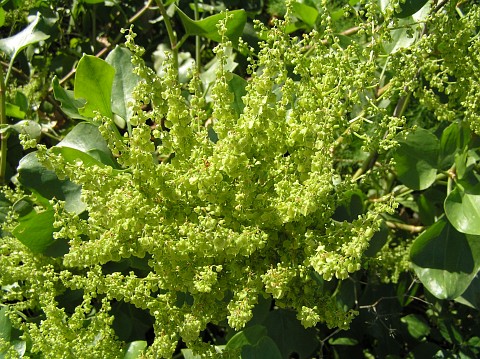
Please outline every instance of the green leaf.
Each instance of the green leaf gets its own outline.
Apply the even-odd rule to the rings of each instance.
[[[3,231],[2,226],[10,210],[12,203],[8,200],[3,192],[0,192],[0,236],[2,236]]]
[[[247,81],[241,77],[235,74],[233,74],[232,78],[228,81],[228,85],[230,90],[234,95],[234,101],[232,105],[233,108],[239,117],[243,112],[245,106],[243,102],[242,98],[246,93],[246,89]]]
[[[227,16],[229,16],[226,34],[227,38],[235,45],[238,43],[238,39],[242,35],[247,19],[247,13],[243,10],[235,10],[213,15],[203,19],[195,21],[190,18],[182,11],[177,6],[176,10],[185,29],[186,34],[192,36],[203,36],[217,42],[221,42],[221,37],[218,32],[217,24]]]
[[[407,187],[417,190],[422,190],[427,188],[432,185],[435,180],[437,173],[437,163],[439,151],[439,141],[433,133],[424,129],[419,128],[415,131],[408,134],[406,138],[398,137],[399,146],[394,154],[394,158],[398,177]]]
[[[148,342],[139,340],[137,341],[130,342],[125,350],[125,353],[123,359],[135,359],[139,357],[147,347],[147,343]]]
[[[32,138],[39,139],[41,135],[41,126],[37,122],[29,120],[22,120],[15,124],[11,125],[3,125],[0,128],[0,133],[9,133],[13,132],[25,134]]]
[[[267,329],[262,325],[255,325],[246,328],[243,330],[237,333],[230,339],[226,345],[226,349],[230,349],[243,348],[244,346],[257,344],[259,340],[263,337],[267,335]]]
[[[426,321],[421,316],[413,314],[408,315],[401,318],[401,322],[405,324],[410,335],[415,339],[419,340],[429,335],[430,331],[430,327]]]
[[[466,291],[459,297],[454,300],[460,303],[469,306],[478,310],[480,310],[480,278],[477,274],[470,284]]]
[[[468,193],[457,187],[446,197],[444,205],[446,215],[451,224],[460,232],[468,234],[480,235],[480,195]]]
[[[305,329],[297,318],[295,313],[292,311],[279,309],[270,312],[264,323],[267,328],[268,336],[274,340],[284,358],[289,356],[293,352],[298,354],[299,359],[310,358],[319,344],[316,337],[314,328]]]
[[[0,339],[2,339],[6,341],[10,341],[11,335],[11,329],[12,329],[10,320],[7,316],[6,313],[8,309],[8,307],[3,305],[0,309]]]
[[[454,299],[461,295],[468,287],[480,268],[480,236],[469,235],[459,232],[443,217],[419,236],[414,242],[411,248],[410,255],[412,266],[423,285],[435,296],[440,299]]]
[[[0,27],[4,26],[5,22],[5,11],[2,6],[1,8],[0,6]]]
[[[271,338],[267,336],[263,336],[255,345],[247,346],[243,347],[241,357],[243,359],[283,359],[283,358],[275,342]]]
[[[400,18],[404,18],[412,15],[418,12],[428,1],[429,0],[405,0],[405,2],[400,2],[401,11],[400,12],[395,14],[396,17]]]
[[[135,87],[140,80],[140,77],[133,72],[134,68],[131,62],[131,53],[128,49],[118,46],[106,57],[106,62],[110,64],[115,70],[115,74],[113,82],[112,99],[112,112],[119,116],[128,122],[133,114],[132,106],[128,104],[134,100],[132,94]]]
[[[84,55],[79,62],[76,71],[74,87],[74,95],[76,99],[82,98],[86,100],[86,104],[78,110],[81,115],[92,118],[95,116],[95,112],[98,112],[102,115],[112,118],[111,100],[112,88],[115,72],[114,68],[105,61],[92,55]]]
[[[181,353],[182,353],[184,359],[201,359],[201,355],[196,354],[195,355],[191,349],[181,349]]]
[[[19,106],[6,102],[6,110],[5,108],[6,114],[7,116],[22,119],[24,119],[26,114],[25,112],[21,110]]]
[[[344,337],[340,337],[338,338],[332,338],[328,341],[330,345],[339,345],[350,346],[354,346],[358,344],[358,340],[354,338]]]
[[[424,194],[419,195],[416,200],[418,207],[418,213],[423,224],[428,226],[433,224],[435,221],[436,211],[435,202],[431,199],[427,198],[427,195],[430,195],[430,193]]]
[[[53,238],[53,234],[55,230],[53,226],[54,218],[54,210],[50,208],[40,212],[33,211],[23,217],[20,217],[18,221],[18,225],[13,229],[12,234],[21,242],[30,249],[33,253],[42,253],[54,242]]]
[[[4,51],[11,59],[15,58],[21,50],[25,48],[30,45],[49,38],[49,36],[37,28],[41,19],[41,14],[38,12],[35,18],[25,29],[13,36],[0,40],[0,50]]]
[[[65,208],[67,211],[79,214],[86,210],[85,204],[81,200],[81,187],[78,185],[68,180],[59,180],[55,173],[41,165],[38,160],[35,151],[24,156],[20,162],[18,168],[18,180],[23,186],[47,199],[51,199],[55,198],[59,200],[65,201]]]
[[[41,125],[34,121],[28,120],[22,120],[24,121],[20,121],[13,125],[11,125],[12,129],[13,129],[18,133],[26,134],[27,135],[31,138],[33,138],[38,140],[40,138],[42,129]]]
[[[76,126],[66,135],[64,139],[53,148],[51,149],[55,152],[64,154],[70,160],[74,161],[76,155],[77,157],[83,161],[93,164],[92,160],[99,163],[113,167],[117,167],[117,166],[105,140],[99,131],[97,126],[83,121]],[[76,150],[77,151],[71,151],[64,148]]]
[[[293,13],[295,17],[296,17],[311,27],[315,25],[317,17],[318,17],[318,12],[315,8],[299,2],[293,2],[292,7],[293,5]],[[342,10],[342,14],[343,16],[343,12]]]
[[[470,139],[470,129],[462,123],[456,122],[451,124],[446,128],[442,132],[440,142],[439,169],[447,169],[451,167],[455,160],[455,154],[465,149]]]
[[[86,101],[82,99],[75,99],[74,92],[69,90],[66,90],[60,86],[57,76],[52,81],[52,86],[55,99],[60,102],[62,110],[66,115],[73,119],[87,120],[88,118],[80,114],[78,110],[85,106]]]

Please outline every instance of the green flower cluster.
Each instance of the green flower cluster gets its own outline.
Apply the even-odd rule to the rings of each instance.
[[[333,219],[337,208],[348,201],[360,182],[344,169],[344,161],[354,146],[385,152],[394,145],[394,135],[405,119],[391,116],[373,93],[379,85],[379,66],[386,66],[378,43],[390,33],[388,20],[382,25],[377,24],[378,8],[367,8],[360,32],[372,46],[343,45],[333,33],[328,14],[321,15],[324,33],[314,31],[299,38],[288,35],[284,21],[269,30],[259,25],[265,39],[250,67],[251,76],[241,100],[231,90],[233,74],[224,69],[231,44],[225,36],[228,18],[218,27],[225,40],[214,50],[220,64],[209,104],[204,99],[198,74],[194,74],[187,91],[179,84],[172,56],[166,56],[164,77],[160,78],[142,62],[143,50],[134,44],[134,33],[127,33],[127,44],[141,81],[134,93],[132,131],[120,137],[112,119],[99,116],[95,119],[120,169],[71,161],[39,145],[38,158],[43,165],[82,187],[82,199],[88,211],[80,215],[66,211],[60,201],[51,202],[55,211],[55,238],[69,246],[64,255],[57,257],[31,253],[9,235],[2,239],[0,251],[1,282],[12,287],[2,293],[1,301],[11,303],[11,322],[24,332],[34,351],[46,357],[76,358],[88,351],[90,357],[120,357],[122,348],[111,326],[114,319],[110,309],[113,302],[127,303],[152,315],[155,337],[145,354],[149,357],[171,357],[180,338],[188,347],[215,356],[213,348],[201,342],[200,334],[209,323],[219,324],[227,320],[230,327],[239,330],[247,324],[261,295],[273,297],[277,306],[296,309],[298,319],[307,327],[323,322],[330,327],[347,328],[356,313],[337,304],[335,296],[315,279],[319,275],[322,281],[341,280],[372,263],[363,256],[380,224],[380,215],[394,211],[396,205],[388,193],[370,202],[366,211],[350,221]],[[449,53],[449,46],[468,41],[468,28],[459,24],[458,39],[447,39],[440,29],[450,23],[444,14],[432,15],[433,30],[408,51],[399,51],[391,56],[392,67],[406,65],[380,100],[394,100],[407,85],[414,90],[418,53],[437,51]],[[475,80],[450,71],[448,60],[438,63],[426,61],[425,79],[433,91],[444,91],[451,101],[464,104],[473,125],[478,122],[474,95],[458,90],[465,82],[471,90]],[[80,290],[82,302],[70,312],[57,306],[59,296]],[[450,118],[448,104],[435,102],[426,91],[419,100]],[[27,323],[21,319],[21,311],[41,307],[43,319]],[[108,265],[125,261],[132,263],[129,271],[107,271]],[[464,51],[479,53],[475,42]],[[245,107],[240,113],[233,104],[240,100]],[[401,255],[381,257],[406,259],[406,250]],[[456,76],[458,81],[449,85],[449,76]],[[479,11],[472,11],[469,16],[477,19]],[[363,180],[376,175],[373,169]],[[472,19],[458,20],[473,23]]]

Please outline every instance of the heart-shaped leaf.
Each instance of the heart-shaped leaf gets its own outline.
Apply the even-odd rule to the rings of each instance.
[[[446,197],[444,205],[445,213],[450,222],[459,232],[476,235],[480,235],[480,195],[468,193],[457,187]]]
[[[435,296],[440,299],[454,299],[462,294],[468,287],[480,268],[480,236],[469,235],[459,232],[443,217],[418,237],[414,242],[411,248],[410,257],[413,267],[422,284]]]

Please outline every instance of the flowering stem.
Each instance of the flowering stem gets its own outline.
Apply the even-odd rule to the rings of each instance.
[[[169,17],[163,4],[162,0],[156,0],[157,5],[162,16],[165,24],[170,42],[171,49],[173,54],[174,64],[177,74],[178,72],[178,52],[177,39],[174,31]]]
[[[201,47],[200,41],[200,37],[197,35],[195,38],[195,59],[196,63],[197,71],[200,72],[200,49],[201,51],[200,45]],[[198,0],[195,0],[194,5],[194,17],[195,21],[197,21],[199,17],[198,10]]]

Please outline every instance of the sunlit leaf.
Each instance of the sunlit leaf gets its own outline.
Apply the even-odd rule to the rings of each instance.
[[[469,235],[459,232],[443,217],[418,237],[414,242],[411,248],[410,257],[415,272],[424,286],[434,295],[440,299],[453,299],[461,295],[468,287],[480,268],[480,236]]]
[[[116,164],[105,140],[95,125],[86,122],[82,122],[69,132],[62,141],[55,146],[52,150],[62,153],[72,160],[76,153],[79,157],[90,164],[91,160],[84,156],[87,156],[96,162],[114,167],[116,167]],[[68,148],[76,150],[76,151],[65,150],[64,148]]]
[[[133,72],[134,68],[131,62],[131,53],[128,49],[118,46],[106,57],[106,62],[110,64],[115,70],[115,74],[113,82],[112,95],[112,111],[123,119],[128,122],[133,114],[132,106],[129,104],[133,102],[133,90],[140,80],[140,77]]]
[[[225,34],[227,38],[231,40],[235,46],[242,33],[247,20],[247,13],[243,10],[239,10],[229,11],[225,13],[216,14],[200,20],[193,20],[187,16],[184,12],[177,8],[177,12],[184,27],[187,35],[196,36],[203,36],[217,42],[221,42],[221,37],[218,31],[217,24],[228,15],[228,21],[227,30]]]
[[[137,340],[139,341],[130,342],[127,346],[123,359],[135,359],[139,357],[140,356],[147,346],[147,342],[145,341]]]
[[[293,12],[296,17],[308,25],[312,27],[315,25],[316,20],[318,16],[318,12],[315,8],[299,2],[293,2],[292,7],[293,5]],[[343,10],[342,13],[343,15]]]
[[[476,235],[480,235],[480,195],[468,193],[457,187],[446,197],[444,206],[446,215],[452,225],[460,232]]]
[[[429,335],[430,331],[430,327],[428,323],[420,316],[415,314],[410,314],[400,318],[401,322],[405,324],[409,333],[413,338],[417,339],[421,339]]]
[[[41,16],[38,12],[34,19],[25,29],[18,33],[10,37],[6,38],[0,40],[0,49],[6,53],[10,58],[15,58],[21,50],[25,48],[30,45],[49,38],[49,36],[37,28],[41,19]]]
[[[55,99],[60,102],[62,110],[66,115],[73,119],[87,120],[89,118],[80,114],[79,110],[85,106],[86,101],[82,99],[75,99],[74,92],[70,90],[67,90],[60,86],[57,76],[52,81],[52,86]]]
[[[85,106],[79,109],[80,114],[87,117],[93,118],[96,112],[111,118],[112,116],[111,102],[112,88],[115,72],[114,68],[104,60],[90,55],[84,55],[79,62],[76,71],[74,87],[74,93],[75,99],[82,99],[86,100]]]
[[[32,211],[24,217],[20,217],[18,221],[19,222],[12,232],[14,236],[34,253],[41,253],[54,242],[53,238],[53,234],[55,230],[53,226],[54,218],[54,211],[51,207],[41,212]]]

